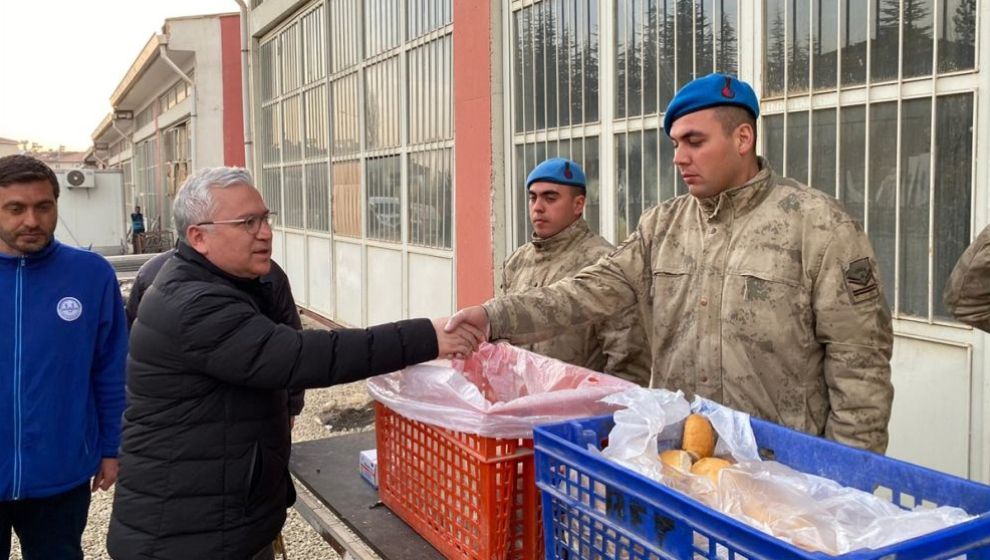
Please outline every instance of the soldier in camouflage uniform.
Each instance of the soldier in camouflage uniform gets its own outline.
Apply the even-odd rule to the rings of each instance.
[[[552,158],[536,166],[528,176],[526,186],[529,196],[529,216],[534,229],[532,240],[517,250],[505,261],[502,287],[503,293],[516,294],[533,288],[546,286],[576,273],[609,253],[614,247],[603,238],[592,231],[582,216],[585,202],[585,176],[578,163],[562,158]],[[601,323],[592,323],[563,330],[551,338],[521,346],[532,351],[593,370],[607,372],[647,387],[650,381],[650,358],[649,347],[639,314],[634,308],[625,312],[616,314]]]
[[[545,288],[493,299],[484,305],[464,309],[451,319],[449,329],[467,321],[496,338],[525,342],[542,339],[565,326],[585,324],[606,318],[640,300],[652,311],[653,385],[700,395],[782,425],[881,453],[886,449],[893,391],[889,363],[893,339],[890,313],[885,301],[872,248],[860,225],[831,197],[774,173],[769,164],[755,155],[758,102],[750,86],[731,77],[712,73],[681,88],[666,110],[664,127],[675,146],[674,162],[691,192],[656,206],[643,215],[635,232],[611,255],[572,277]]]
[[[960,321],[990,333],[990,227],[986,227],[965,251],[953,269],[944,293],[944,302],[951,313]]]

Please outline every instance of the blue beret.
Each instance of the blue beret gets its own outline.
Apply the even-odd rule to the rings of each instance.
[[[669,136],[673,122],[684,115],[704,109],[718,106],[731,105],[741,107],[749,111],[755,118],[759,116],[759,102],[755,93],[750,85],[734,77],[718,73],[713,73],[704,77],[695,79],[684,86],[678,91],[667,107],[664,119],[664,130]]]
[[[571,160],[557,157],[546,160],[535,167],[527,177],[526,186],[527,191],[534,182],[545,182],[573,186],[581,188],[586,188],[586,178],[584,173],[580,166],[575,162]]]

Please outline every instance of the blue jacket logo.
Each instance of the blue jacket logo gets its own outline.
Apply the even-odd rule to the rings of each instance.
[[[80,301],[73,297],[65,297],[60,300],[57,305],[57,312],[60,318],[68,322],[74,321],[80,317],[82,313],[82,305]]]

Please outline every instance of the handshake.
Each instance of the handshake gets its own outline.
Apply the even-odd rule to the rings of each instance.
[[[439,349],[438,358],[445,359],[463,359],[471,355],[481,343],[487,341],[489,337],[489,323],[487,314],[482,306],[473,306],[461,310],[449,318],[445,317],[432,320],[436,335]]]

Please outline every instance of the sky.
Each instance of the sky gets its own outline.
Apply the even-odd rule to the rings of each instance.
[[[29,140],[53,149],[63,144],[67,149],[86,150],[91,144],[91,134],[110,109],[110,96],[143,47],[154,33],[160,33],[165,18],[190,15],[237,12],[239,8],[236,0],[98,0],[91,2],[75,0],[0,0],[0,137],[15,140]]]

